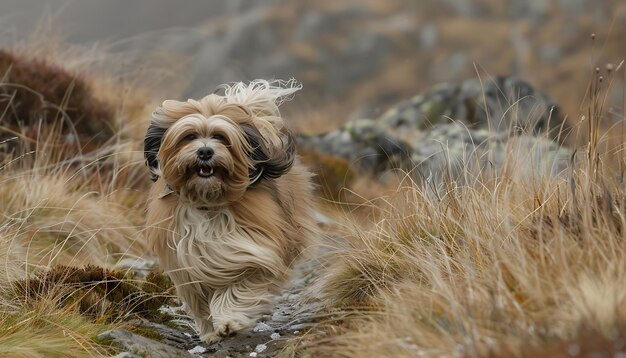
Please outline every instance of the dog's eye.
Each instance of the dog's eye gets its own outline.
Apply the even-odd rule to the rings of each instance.
[[[184,139],[188,141],[191,141],[196,139],[198,137],[194,134],[191,134],[187,135]]]
[[[225,137],[222,135],[218,134],[214,134],[212,137],[212,138],[221,142],[225,143],[227,142]]]

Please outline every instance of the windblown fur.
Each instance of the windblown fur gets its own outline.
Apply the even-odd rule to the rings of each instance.
[[[147,236],[163,270],[169,275],[176,286],[177,292],[195,319],[200,337],[203,341],[212,342],[250,325],[271,308],[271,297],[288,278],[290,266],[306,246],[315,231],[312,215],[312,196],[311,175],[297,160],[293,138],[285,126],[278,109],[280,102],[301,88],[293,81],[286,82],[257,80],[248,84],[240,83],[222,86],[223,94],[212,94],[201,99],[184,102],[168,100],[155,110],[145,141],[146,160],[156,181],[151,191],[148,204]]]

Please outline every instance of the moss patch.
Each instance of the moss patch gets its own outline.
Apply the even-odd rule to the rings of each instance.
[[[18,281],[14,283],[16,298],[29,304],[45,298],[54,302],[60,307],[75,306],[85,315],[95,318],[104,318],[108,320],[123,319],[131,315],[137,315],[148,318],[161,316],[158,308],[167,303],[171,296],[172,285],[167,277],[157,273],[150,273],[145,280],[138,280],[133,277],[132,273],[118,270],[109,270],[96,266],[89,265],[82,268],[59,265],[31,279]]]

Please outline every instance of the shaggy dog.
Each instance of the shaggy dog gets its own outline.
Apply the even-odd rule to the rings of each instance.
[[[302,87],[293,82],[256,80],[248,84],[242,83],[221,86],[222,94],[211,94],[199,100],[177,101],[167,100],[153,112],[153,117],[145,138],[145,157],[156,181],[149,196],[146,234],[162,268],[172,280],[180,297],[195,320],[201,341],[214,342],[254,323],[262,314],[270,311],[272,297],[287,279],[293,261],[300,254],[315,231],[313,214],[311,175],[300,163],[296,156],[294,138],[285,126],[278,109],[281,102]]]

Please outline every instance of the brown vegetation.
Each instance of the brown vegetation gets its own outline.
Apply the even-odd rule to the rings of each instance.
[[[16,56],[6,51],[0,51],[0,71],[2,78],[0,85],[0,112],[2,116],[3,133],[16,135],[25,141],[35,142],[41,136],[45,139],[50,131],[59,131],[61,141],[58,145],[79,151],[91,151],[112,137],[114,132],[113,123],[113,110],[94,96],[90,87],[84,80],[71,74],[59,66],[40,59],[30,60]]]
[[[608,87],[602,85],[598,72],[590,85],[586,123],[590,142],[575,155],[564,172],[553,175],[530,173],[519,162],[528,155],[528,148],[510,147],[506,149],[506,165],[499,170],[475,172],[468,169],[464,183],[446,180],[438,187],[421,186],[408,180],[394,194],[377,202],[378,219],[371,225],[354,224],[349,227],[345,244],[337,248],[322,284],[326,302],[336,308],[327,320],[291,347],[295,352],[327,356],[379,356],[412,357],[416,356],[519,357],[625,353],[622,328],[626,322],[626,240],[626,190],[621,169],[626,162],[622,143],[616,152],[604,152],[608,136],[601,134],[602,121],[606,118],[603,103]]]
[[[113,320],[125,318],[131,315],[137,315],[154,319],[159,314],[158,309],[169,301],[172,296],[171,290],[173,286],[167,276],[151,271],[144,280],[135,279],[132,272],[117,270],[108,270],[98,266],[88,265],[84,267],[53,266],[49,271],[38,274],[34,277],[11,283],[16,299],[26,305],[30,305],[39,300],[44,300],[49,303],[55,302],[60,307],[67,307],[76,306],[81,313],[96,318],[104,317],[108,320]]]

